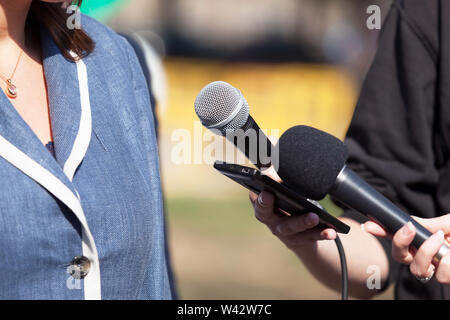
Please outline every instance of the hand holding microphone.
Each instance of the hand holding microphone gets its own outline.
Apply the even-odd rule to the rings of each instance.
[[[447,255],[442,258],[437,266],[432,263],[434,257],[444,242],[449,243],[450,237],[450,214],[434,218],[426,219],[414,217],[414,219],[433,233],[432,237],[427,239],[418,250],[411,250],[411,245],[416,233],[415,226],[409,223],[404,226],[392,236],[392,235],[379,225],[373,221],[369,221],[364,224],[364,230],[373,235],[379,237],[388,238],[392,240],[392,256],[399,263],[410,265],[410,271],[419,281],[426,282],[434,275],[437,280],[443,284],[450,284],[450,256]]]
[[[417,249],[433,234],[369,185],[354,172],[345,166],[348,155],[345,145],[338,139],[322,131],[306,126],[296,126],[286,131],[279,140],[280,166],[279,175],[286,183],[297,190],[302,194],[314,200],[319,200],[329,194],[347,206],[365,215],[378,223],[391,233],[395,233],[408,223],[414,225],[416,232],[412,243]],[[450,251],[446,244],[442,244],[436,254],[436,259],[439,260]]]
[[[195,101],[195,111],[204,126],[218,134],[224,136],[246,155],[248,159],[260,169],[269,168],[275,161],[278,166],[278,149],[273,146],[270,141],[263,133],[249,113],[249,105],[240,91],[224,81],[216,81],[205,86],[198,95]],[[264,191],[259,197],[254,193],[250,193],[250,199],[255,210],[255,217],[263,223],[289,247],[293,247],[313,242],[319,240],[333,240],[337,237],[335,230],[330,228],[324,229],[315,228],[319,223],[319,217],[313,213],[300,216],[290,217],[279,213],[274,206],[275,198],[270,194]],[[252,133],[258,133],[252,145],[249,139],[242,139]],[[265,174],[276,180],[280,180],[270,175],[270,170],[266,170]]]
[[[324,132],[305,126],[299,126],[289,129],[279,140],[280,158],[280,177],[307,196],[316,199],[320,199],[329,194],[346,205],[367,216],[376,222],[367,224],[366,230],[375,235],[388,236],[388,232],[393,235],[393,247],[392,254],[397,261],[410,265],[411,272],[420,281],[426,283],[436,274],[436,279],[443,284],[450,284],[450,251],[444,237],[450,235],[450,215],[432,219],[414,219],[399,208],[370,186],[344,164],[347,159],[347,151],[344,144],[336,138]],[[417,250],[416,254],[411,253],[411,245]]]
[[[271,153],[276,151],[279,158],[279,167],[278,174],[286,184],[304,196],[314,200],[319,200],[329,194],[346,205],[365,215],[378,223],[393,234],[410,221],[417,231],[412,244],[418,248],[431,236],[430,232],[370,186],[345,165],[348,155],[345,145],[338,139],[322,131],[306,126],[296,126],[286,131],[280,139],[277,146],[273,146],[250,115],[248,103],[240,91],[227,83],[218,81],[209,84],[201,90],[195,102],[195,110],[204,126],[228,138],[259,168],[269,167],[271,162],[261,158],[264,153],[259,149],[265,147],[270,160]],[[436,255],[438,260],[449,252],[449,247],[443,244]],[[256,141],[252,144],[250,139],[239,140],[242,136],[246,137],[249,132],[257,132]],[[233,134],[239,130],[241,134]]]
[[[439,243],[431,232],[375,190],[345,165],[348,155],[345,145],[338,139],[322,131],[307,126],[297,126],[285,131],[275,148],[264,135],[257,135],[257,141],[239,140],[240,136],[247,136],[247,132],[261,132],[257,124],[249,114],[248,104],[239,90],[224,82],[214,82],[202,89],[195,102],[195,110],[203,125],[230,140],[259,168],[267,168],[272,163],[262,158],[261,148],[266,148],[270,160],[270,153],[276,151],[278,157],[278,174],[287,186],[309,199],[320,200],[328,194],[349,207],[370,218],[392,234],[397,234],[407,226],[413,226],[414,233],[406,247],[411,244],[420,250],[416,256],[422,259],[416,275],[426,275],[418,270],[427,265],[427,260],[438,262],[442,259],[436,272],[442,280],[450,271],[450,249],[443,240]],[[333,239],[335,235],[328,229],[318,231],[315,215],[307,215],[291,217],[279,216],[274,212],[272,196],[262,193],[259,198],[254,195],[250,195],[258,219],[266,224],[289,247],[322,239]],[[423,247],[430,247],[430,242],[435,243],[435,253],[424,258]],[[430,227],[427,222],[421,221],[425,226]],[[240,130],[238,136],[232,133]],[[286,237],[292,237],[292,243]]]

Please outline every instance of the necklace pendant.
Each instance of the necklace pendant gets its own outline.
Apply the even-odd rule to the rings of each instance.
[[[14,99],[17,97],[17,88],[14,84],[13,86],[12,82],[10,78],[8,81],[7,79],[7,88],[6,93],[9,98]]]

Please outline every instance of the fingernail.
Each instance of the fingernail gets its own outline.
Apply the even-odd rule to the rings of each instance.
[[[361,226],[361,230],[366,233],[367,233],[367,232],[365,228],[365,224],[364,223],[359,226]]]
[[[309,213],[306,218],[305,220],[305,224],[308,226],[312,226],[318,223],[318,216],[316,214],[310,213]]]
[[[266,206],[263,200],[262,194],[261,193],[258,197],[258,203],[263,207],[265,207]]]
[[[411,230],[409,229],[408,225],[405,225],[402,230],[402,233],[407,236],[411,234]]]
[[[415,228],[411,221],[409,222],[404,226],[402,232],[403,230],[403,234],[407,236],[411,234],[413,231],[414,233]]]
[[[435,234],[436,236],[436,241],[441,242],[444,240],[444,232],[441,230],[440,230]]]

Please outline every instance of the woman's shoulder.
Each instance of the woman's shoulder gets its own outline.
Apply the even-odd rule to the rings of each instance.
[[[106,85],[111,88],[110,92],[115,94],[115,100],[117,108],[129,108],[127,112],[121,114],[129,115],[133,114],[137,117],[147,116],[153,122],[152,112],[148,86],[141,66],[134,50],[132,46],[127,39],[116,32],[109,27],[90,17],[83,15],[81,25],[83,29],[92,39],[95,43],[95,47],[93,52],[87,56],[86,61],[88,65],[103,73],[103,79],[107,79]],[[131,103],[130,95],[134,95],[135,104]],[[125,103],[119,103],[122,99]],[[128,82],[123,80],[128,78]]]
[[[104,57],[108,56],[118,61],[128,61],[131,47],[127,40],[109,27],[101,22],[89,16],[83,14],[81,20],[81,27],[91,38],[94,41],[95,45],[94,53]]]

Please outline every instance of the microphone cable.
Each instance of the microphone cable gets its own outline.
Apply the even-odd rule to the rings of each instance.
[[[348,300],[348,271],[346,257],[344,248],[338,234],[336,232],[336,239],[334,240],[338,251],[340,261],[341,269],[341,300]],[[327,211],[326,210],[323,205],[316,201],[313,201],[315,205],[316,205],[323,210]]]
[[[341,299],[344,300],[348,300],[348,274],[347,263],[344,249],[341,241],[338,235],[336,235],[335,243],[338,250],[340,260],[341,268]]]

